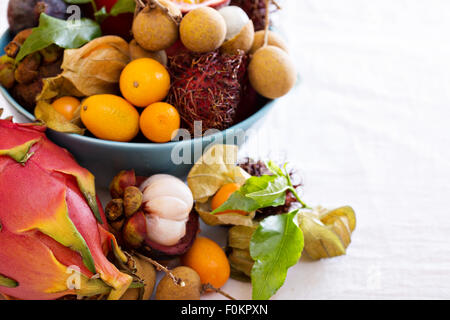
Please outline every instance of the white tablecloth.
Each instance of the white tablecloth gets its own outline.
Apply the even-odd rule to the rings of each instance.
[[[253,156],[269,156],[288,160],[300,168],[305,180],[304,199],[311,205],[321,204],[330,207],[351,204],[357,212],[358,224],[346,256],[317,262],[302,261],[289,271],[286,285],[276,294],[275,299],[382,299],[450,298],[450,214],[447,204],[450,193],[450,43],[448,39],[450,2],[445,0],[342,0],[285,0],[284,28],[301,77],[301,85],[288,96],[282,99],[266,119],[265,124],[243,151],[250,150]],[[231,280],[224,289],[238,298],[250,298],[250,287]],[[2,0],[0,6],[0,31],[6,30],[6,0]],[[24,120],[0,97],[0,107],[6,107],[6,115],[14,115],[17,121]],[[211,294],[208,298],[220,298]],[[208,229],[210,236],[215,231]]]

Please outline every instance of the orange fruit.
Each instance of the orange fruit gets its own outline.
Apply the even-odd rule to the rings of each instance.
[[[225,203],[234,192],[240,189],[239,185],[235,183],[230,183],[221,187],[217,192],[213,198],[211,202],[211,206],[213,211],[220,207],[223,203]]]
[[[81,120],[88,130],[95,136],[100,139],[124,142],[132,140],[139,133],[139,114],[135,108],[127,101],[121,97],[109,94],[93,95],[82,102],[81,113]]]
[[[55,100],[52,104],[53,108],[59,113],[63,115],[68,121],[72,121],[75,116],[75,113],[80,105],[80,101],[77,99],[73,97],[68,96],[64,96]]]
[[[213,211],[215,210],[225,203],[234,192],[240,189],[239,185],[235,183],[230,183],[221,187],[214,196],[211,201],[211,206]],[[237,210],[227,210],[229,211],[225,211],[217,213],[216,212],[217,215],[231,213],[235,213],[243,215],[248,215],[249,213],[245,211]]]
[[[120,78],[120,90],[125,99],[134,105],[140,107],[146,107],[156,102],[162,101],[168,94],[170,86],[170,75],[164,66],[156,60],[148,58],[141,58],[133,61],[126,66],[122,72]]]
[[[140,119],[140,127],[143,134],[150,140],[154,142],[161,143],[169,142],[176,134],[181,122],[179,112],[171,105],[163,102],[160,102],[149,105],[142,113]]]
[[[202,284],[208,284],[208,283],[217,288],[222,287],[228,280],[230,276],[230,265],[226,255],[222,248],[215,242],[205,237],[198,237],[194,242],[192,246],[186,254],[181,259],[182,264],[195,270],[199,274]]]

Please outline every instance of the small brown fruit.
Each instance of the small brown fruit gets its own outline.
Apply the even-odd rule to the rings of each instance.
[[[286,52],[277,47],[271,46],[266,46],[256,51],[251,60],[249,67],[249,77],[251,84],[256,91],[263,96],[270,99],[278,98],[288,93],[293,87],[296,81],[296,75],[294,62],[292,60]]]
[[[143,195],[139,188],[138,188],[134,186],[128,186],[124,191],[124,195],[123,204],[126,217],[130,217],[139,210],[142,204],[143,199]]]
[[[180,10],[174,4],[169,1],[163,0],[157,0],[164,8],[158,6],[154,7],[148,6],[138,13],[133,23],[132,30],[135,39],[142,48],[149,51],[158,51],[167,49],[175,43],[178,38],[178,24],[176,20],[181,18],[182,15]]]
[[[136,270],[136,274],[144,283],[144,289],[142,296],[142,300],[149,300],[153,292],[156,282],[156,270],[152,264],[138,257],[133,256],[135,263]],[[121,300],[138,300],[141,293],[142,288],[134,288],[126,291],[126,293],[122,296]]]
[[[123,219],[119,220],[110,222],[110,225],[114,231],[114,232],[119,233],[122,229],[123,226],[125,222],[125,219]],[[114,235],[117,237],[117,234]]]
[[[123,217],[124,211],[124,203],[122,199],[118,198],[119,199],[114,199],[112,200],[106,205],[105,210],[106,216],[109,221],[114,221],[118,220]]]
[[[41,55],[37,52],[32,54],[25,57],[17,66],[15,73],[15,78],[18,83],[23,84],[28,84],[32,82],[38,78],[39,74],[39,69],[42,59]]]
[[[164,50],[156,51],[157,52],[148,51],[142,48],[136,41],[137,40],[133,40],[129,43],[130,55],[131,60],[134,60],[142,58],[150,58],[155,60],[161,63],[162,65],[167,66],[168,60],[167,54]]]
[[[15,59],[11,58],[6,55],[0,57],[0,85],[1,85],[7,89],[11,89],[14,86],[15,82]]]
[[[193,269],[186,267],[182,266],[174,269],[170,272],[178,279],[180,279],[180,283],[176,283],[171,277],[167,275],[163,277],[158,286],[156,290],[156,300],[200,300],[201,291],[202,287],[199,275]]]
[[[244,28],[240,32],[240,33],[233,38],[227,41],[223,44],[221,48],[221,52],[229,54],[236,54],[240,50],[244,51],[245,53],[249,52],[253,43],[254,37],[254,29],[253,22],[250,20]]]
[[[117,198],[121,198],[123,197],[125,188],[129,186],[136,186],[136,176],[134,170],[122,170],[114,177],[109,186],[110,194],[113,199]]]
[[[253,22],[248,16],[246,12],[241,7],[230,5],[232,6],[227,6],[219,10],[219,12],[223,17],[227,26],[227,32],[225,42],[221,48],[221,52],[229,54],[237,54],[239,50],[241,50],[248,53],[253,43],[254,35],[255,32]]]
[[[180,37],[185,47],[191,51],[199,53],[204,53],[216,50],[222,45],[225,39],[227,29],[225,20],[218,11],[209,7],[200,7],[189,12],[183,19],[180,26]]]
[[[286,52],[288,52],[288,48],[285,42],[278,34],[271,31],[269,31],[268,38],[268,45],[270,46],[274,46],[279,48]],[[250,50],[250,54],[254,54],[256,51],[262,47],[264,43],[265,32],[266,31],[262,30],[255,33],[254,40],[252,46]]]

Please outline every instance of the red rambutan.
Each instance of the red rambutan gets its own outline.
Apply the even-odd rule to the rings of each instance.
[[[242,52],[236,55],[228,55],[222,54],[216,51],[205,54],[197,54],[184,52],[169,58],[169,69],[172,79],[172,85],[166,101],[177,108],[183,120],[183,125],[193,134],[195,121],[202,121],[202,133],[209,129],[225,130],[235,123],[237,115],[237,111],[242,97],[244,81],[248,62],[247,56]]]

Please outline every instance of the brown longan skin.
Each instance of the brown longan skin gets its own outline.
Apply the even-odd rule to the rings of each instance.
[[[154,290],[156,282],[156,271],[154,266],[150,263],[140,258],[133,256],[135,262],[136,268],[136,274],[139,278],[143,280],[145,285],[144,292],[142,296],[142,300],[149,300]],[[140,288],[135,288],[131,289],[128,289],[124,295],[122,296],[121,300],[138,300],[140,295]]]
[[[199,275],[192,269],[188,267],[181,266],[176,268],[171,271],[176,278],[180,279],[184,282],[184,286],[178,284],[174,282],[172,278],[167,275],[162,278],[157,287],[155,296],[156,300],[200,300],[201,292],[201,283]]]
[[[168,60],[167,54],[164,50],[156,51],[157,52],[148,51],[139,46],[139,45],[136,40],[133,39],[129,44],[130,57],[132,61],[133,60],[134,60],[142,58],[150,58],[155,60],[161,63],[162,65],[167,66]]]
[[[170,16],[163,12],[161,9],[157,8],[149,11],[144,10],[139,13],[134,20],[132,30],[135,39],[142,48],[149,51],[158,51],[167,49],[177,41],[179,33],[177,25]]]
[[[180,26],[180,37],[185,47],[194,52],[199,53],[204,53],[216,50],[224,43],[227,29],[226,22],[220,13],[216,10],[209,7],[202,7],[191,11],[182,19]]]
[[[256,51],[252,58],[249,67],[249,77],[251,84],[256,91],[263,96],[270,99],[275,99],[285,95],[292,89],[296,81],[296,73],[294,63],[287,53],[279,48],[274,46],[266,46]]]
[[[277,34],[271,31],[269,31],[268,40],[268,45],[270,46],[274,46],[279,48],[286,52],[288,52],[288,48],[284,40]],[[252,46],[250,50],[250,54],[254,54],[256,51],[262,47],[264,43],[265,32],[266,31],[263,30],[256,32],[254,36],[254,40]]]
[[[240,33],[233,38],[225,42],[220,49],[222,53],[231,54],[238,54],[240,49],[246,53],[249,52],[254,42],[254,35],[255,35],[253,22],[250,20],[244,28],[240,32]]]

